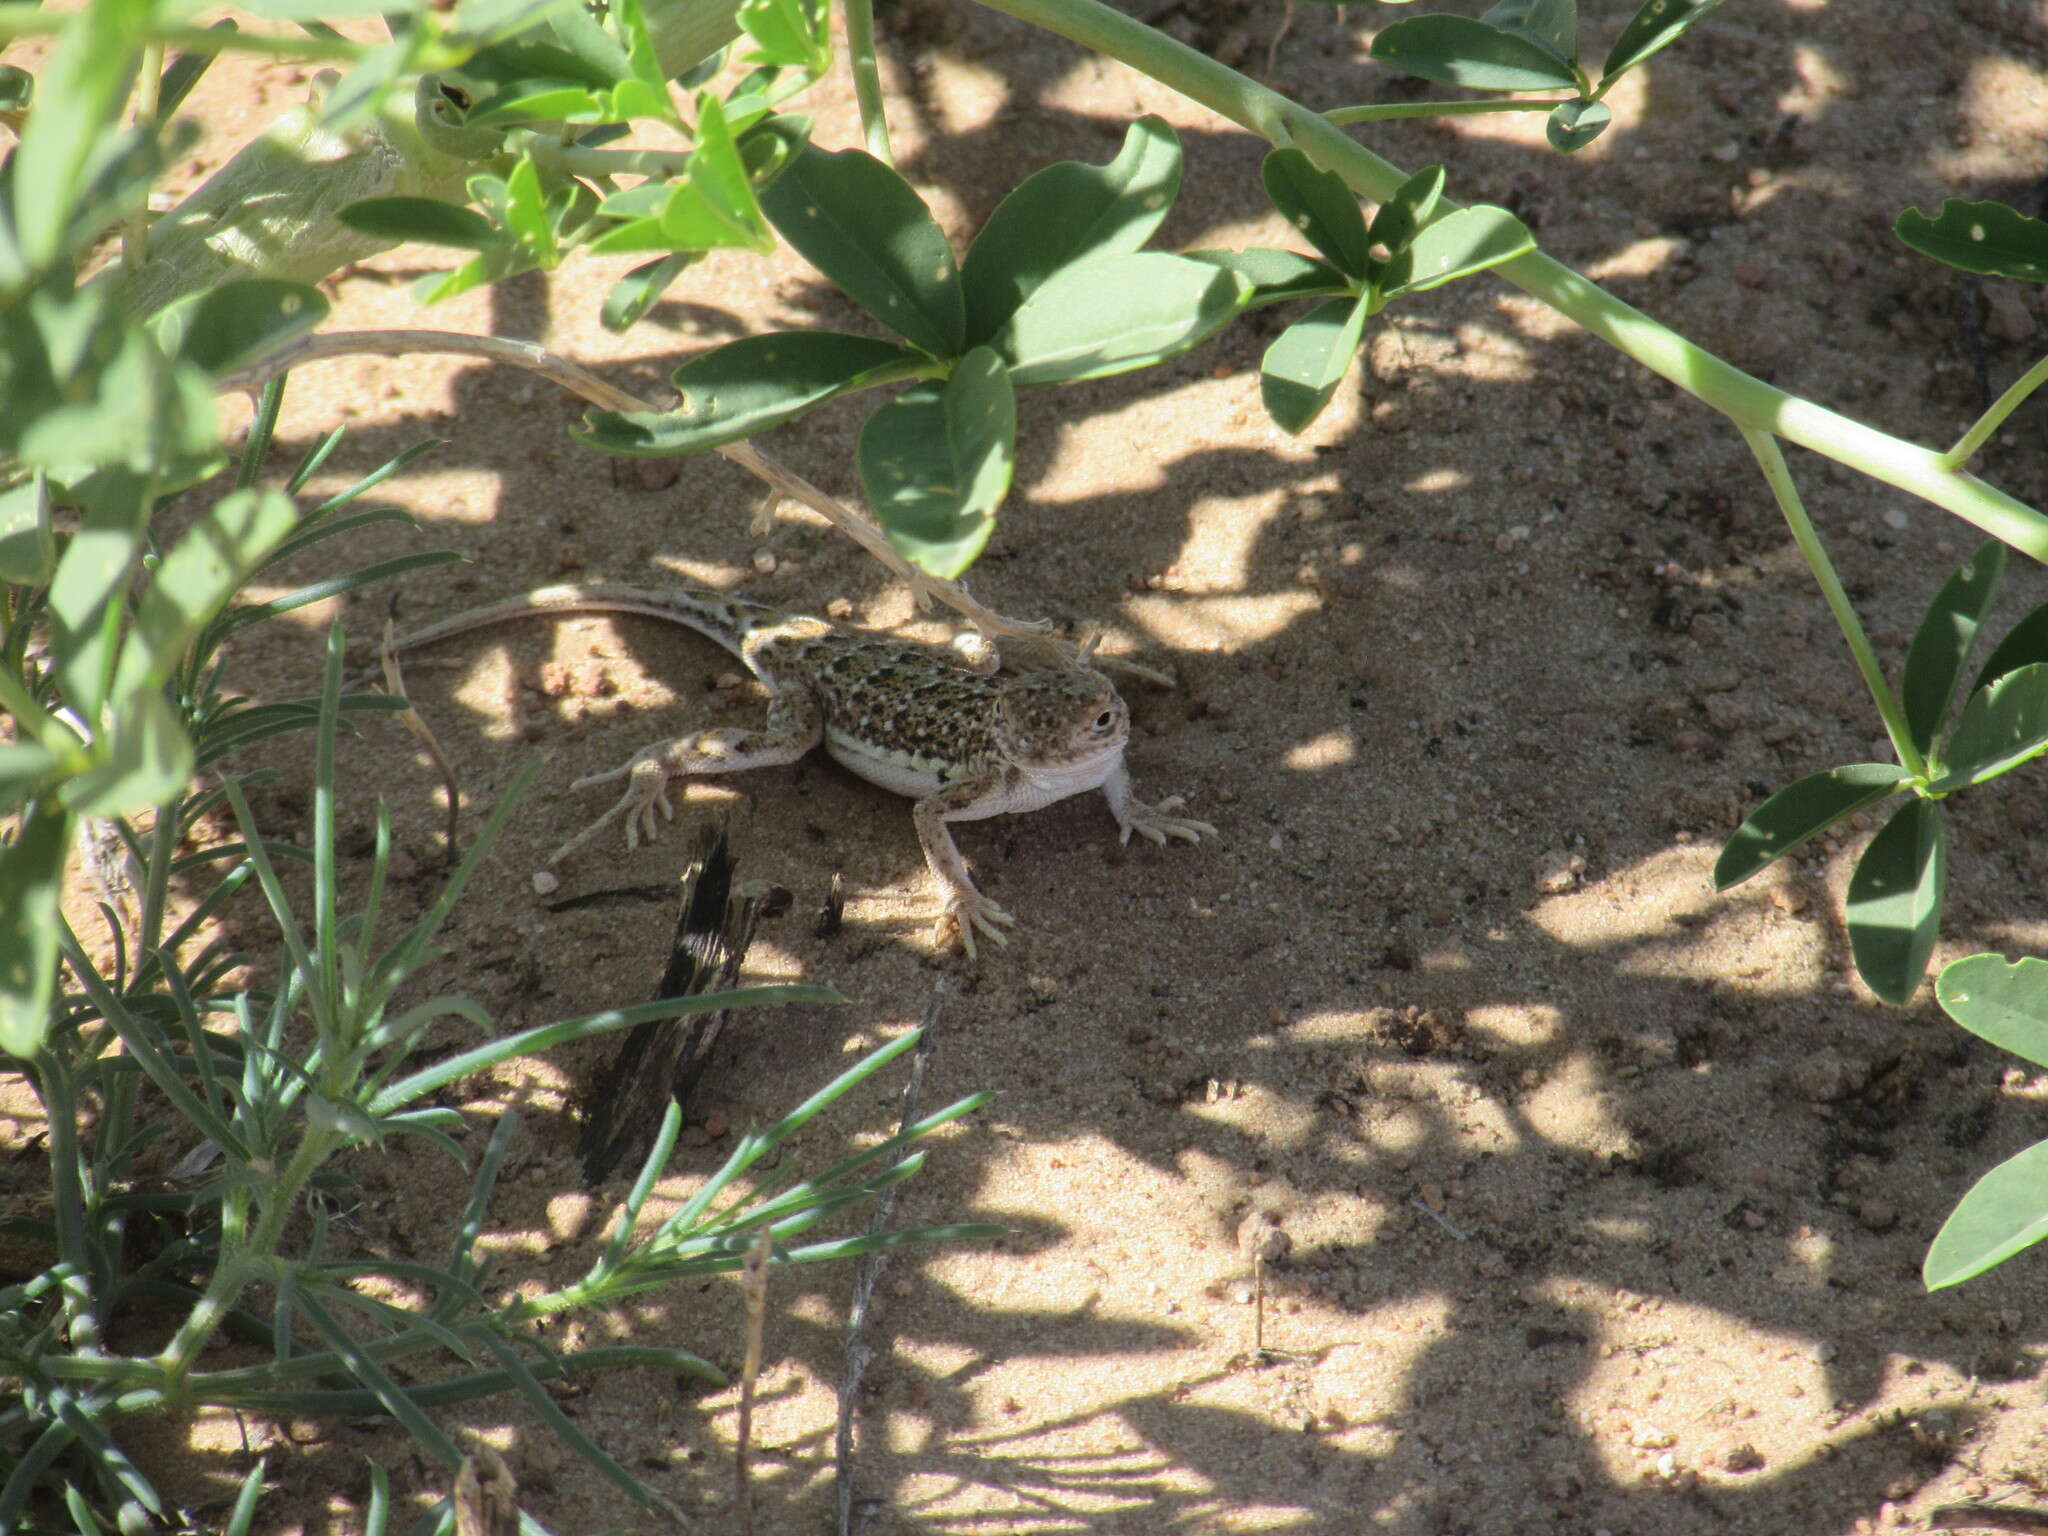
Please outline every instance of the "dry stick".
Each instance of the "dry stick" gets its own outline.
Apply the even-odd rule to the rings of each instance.
[[[764,1227],[749,1250],[742,1270],[742,1285],[747,1315],[746,1351],[743,1363],[735,1464],[736,1495],[743,1536],[753,1536],[754,1524],[749,1462],[753,1397],[761,1361],[765,1325],[767,1270],[773,1247],[772,1230]]]
[[[395,620],[387,615],[379,652],[379,657],[387,692],[406,702],[407,708],[400,713],[400,721],[427,752],[442,780],[447,798],[446,858],[452,867],[458,857],[458,828],[461,799],[459,782],[451,763],[431,729],[410,700],[405,688],[395,646],[396,634]]]
[[[2005,1507],[1981,1504],[1955,1504],[1936,1507],[1928,1516],[1928,1528],[1957,1530],[1980,1529],[2025,1533],[2029,1536],[2048,1536],[2048,1510]]]
[[[304,337],[219,380],[220,392],[249,392],[300,365],[350,355],[401,355],[428,353],[472,356],[533,371],[602,409],[624,413],[663,414],[663,407],[617,388],[588,370],[533,343],[495,337],[426,330],[379,330],[320,334]],[[814,509],[910,586],[921,609],[934,597],[962,614],[979,630],[1017,642],[1027,659],[1057,666],[1069,663],[1072,647],[1050,635],[1046,622],[1014,620],[985,608],[956,583],[931,577],[903,560],[873,523],[743,440],[720,445],[717,452],[765,481],[779,494]]]
[[[874,1354],[861,1337],[873,1291],[886,1258],[886,1249],[876,1249],[864,1257],[851,1293],[846,1338],[846,1363],[838,1391],[838,1410],[835,1439],[836,1536],[853,1536],[853,1418],[862,1377]],[[903,1091],[900,1134],[916,1122],[922,1080],[948,994],[942,981],[934,987],[921,1022],[922,1037],[913,1055],[910,1077]],[[871,1236],[886,1230],[898,1186],[893,1185],[881,1194],[866,1231]],[[892,1168],[910,1153],[907,1147],[899,1149]]]

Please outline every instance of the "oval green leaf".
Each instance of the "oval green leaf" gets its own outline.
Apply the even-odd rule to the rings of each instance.
[[[1183,163],[1177,137],[1165,120],[1150,114],[1131,123],[1117,157],[1105,166],[1062,161],[1034,173],[1003,199],[972,242],[962,268],[969,341],[987,341],[1032,293],[1058,270],[1093,258],[1137,250],[1154,233],[1177,197]]]
[[[1533,236],[1517,217],[1503,209],[1485,204],[1451,213],[1422,230],[1406,250],[1387,263],[1382,292],[1387,298],[1399,293],[1423,291],[1520,257],[1535,248]]]
[[[927,382],[907,390],[877,410],[862,429],[857,450],[858,471],[865,495],[894,548],[922,569],[945,580],[957,577],[977,556],[993,530],[995,513],[1009,489],[1014,464],[1015,404],[1010,381],[1000,359],[991,348],[977,346],[958,362],[946,383]]]
[[[506,242],[507,236],[476,210],[431,198],[395,196],[360,200],[341,208],[339,218],[348,228],[382,239],[408,241],[480,251]]]
[[[826,277],[880,321],[928,353],[949,358],[963,351],[965,310],[958,270],[950,246],[926,207],[899,173],[859,149],[827,153],[808,145],[761,195],[761,206],[782,237]]]
[[[1720,4],[1722,0],[1645,0],[1610,48],[1603,65],[1603,78],[1614,76],[1634,67],[1673,42]]]
[[[1450,15],[1428,15],[1398,22],[1380,31],[1371,46],[1373,60],[1424,79],[1481,90],[1513,91],[1576,88],[1577,80],[1570,66],[1523,38],[1476,20]]]
[[[1405,180],[1376,212],[1368,235],[1369,245],[1390,257],[1398,255],[1411,244],[1418,230],[1434,213],[1446,181],[1446,169],[1440,164],[1425,167]]]
[[[1356,196],[1339,176],[1316,168],[1301,150],[1290,147],[1271,151],[1262,162],[1262,179],[1272,205],[1334,266],[1356,279],[1363,281],[1368,274],[1366,225]]]
[[[1716,890],[1725,890],[1745,880],[1839,820],[1891,794],[1910,776],[1898,765],[1872,762],[1844,765],[1803,778],[1771,795],[1730,837],[1713,869]]]
[[[317,289],[305,284],[270,278],[244,278],[223,282],[189,303],[176,306],[159,317],[167,343],[173,330],[178,333],[177,352],[183,359],[217,375],[237,368],[316,328],[331,313],[328,301]]]
[[[1192,347],[1228,322],[1242,309],[1252,290],[1236,272],[1210,263],[1158,252],[1137,252],[1064,269],[1036,290],[992,341],[1008,364],[1012,384],[1023,386],[1100,377],[1152,364]]]
[[[1612,122],[1612,110],[1603,102],[1578,99],[1560,105],[1551,112],[1546,121],[1546,136],[1553,148],[1566,153],[1574,152],[1595,140]]]
[[[1985,953],[1962,958],[1945,967],[1936,980],[1936,996],[1941,1006],[1956,1023],[1995,1046],[2048,1068],[2048,962],[2028,956],[2010,964],[1999,954]]]
[[[622,332],[638,322],[661,297],[681,272],[700,258],[700,253],[686,251],[672,253],[636,268],[614,283],[603,302],[601,320],[606,329],[616,333]]]
[[[1921,753],[1930,751],[1951,705],[1961,672],[1998,590],[2005,563],[2005,545],[1996,539],[1987,541],[1947,578],[1926,612],[1910,646],[1902,675],[1902,701],[1910,738]]]
[[[1265,408],[1274,421],[1291,434],[1299,434],[1321,414],[1348,371],[1360,345],[1369,309],[1369,298],[1329,300],[1284,331],[1267,349],[1261,365],[1261,393]]]
[[[1913,249],[1953,267],[1978,274],[2003,276],[2036,283],[2048,282],[2048,223],[2026,217],[2002,203],[1947,199],[1934,219],[1912,207],[1900,213],[1893,226],[1895,235]]]
[[[2048,750],[2048,663],[2033,663],[2009,672],[1974,694],[1966,704],[1943,758],[1948,771],[1929,787],[1940,794],[1986,781]]]
[[[32,1057],[47,1033],[57,964],[62,877],[70,840],[72,817],[45,809],[36,813],[11,844],[0,849],[0,1051],[21,1058]]]
[[[925,359],[899,344],[844,333],[806,331],[773,333],[729,343],[680,366],[671,377],[683,400],[676,411],[664,413],[587,412],[587,427],[571,435],[606,452],[637,456],[664,456],[698,451],[759,432],[843,391],[860,386],[881,370],[916,365]]]
[[[2043,603],[2032,610],[2016,623],[1994,649],[1972,684],[1972,692],[2020,667],[2037,662],[2048,662],[2048,603]]]
[[[1923,1281],[1930,1292],[1968,1280],[2048,1236],[2048,1140],[2023,1151],[1987,1172],[1963,1197],[1935,1237],[1923,1262]]]
[[[1574,63],[1577,55],[1577,0],[1501,0],[1481,15],[1482,22],[1504,32],[1521,38],[1566,64]]]
[[[1916,796],[1899,809],[1866,848],[1849,882],[1845,912],[1852,953],[1859,974],[1881,1000],[1904,1006],[1920,984],[1938,935],[1946,878],[1945,826],[1939,803]]]
[[[1338,296],[1353,292],[1356,285],[1328,263],[1291,251],[1274,248],[1248,248],[1241,250],[1205,249],[1185,253],[1187,257],[1234,271],[1250,285],[1251,293],[1244,306],[1246,310],[1297,298]]]

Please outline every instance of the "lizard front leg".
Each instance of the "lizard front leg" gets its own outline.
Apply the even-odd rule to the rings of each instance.
[[[995,813],[993,807],[1005,797],[1011,785],[1001,772],[986,772],[951,783],[914,803],[912,817],[931,873],[946,895],[938,929],[952,919],[969,960],[977,958],[976,929],[1000,945],[1008,943],[1001,929],[1014,924],[1013,916],[977,890],[946,824],[953,820],[981,819]]]
[[[1120,829],[1120,841],[1127,845],[1134,831],[1163,846],[1170,836],[1197,843],[1202,836],[1217,836],[1217,829],[1207,822],[1168,814],[1183,804],[1178,796],[1170,797],[1155,807],[1136,800],[1128,771],[1120,762],[1115,770],[1102,784],[1102,790]]]
[[[673,819],[674,811],[667,794],[670,781],[695,774],[726,773],[795,762],[816,747],[824,737],[823,706],[808,689],[790,688],[775,694],[763,730],[725,728],[694,733],[643,749],[621,767],[574,781],[572,788],[581,789],[625,777],[628,788],[611,810],[551,854],[547,862],[556,863],[612,824],[624,819],[628,851],[634,849],[643,836],[651,843],[660,828],[658,818]]]

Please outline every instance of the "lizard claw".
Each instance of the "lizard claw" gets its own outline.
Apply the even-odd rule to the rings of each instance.
[[[935,930],[935,941],[943,942],[948,925],[957,933],[966,956],[971,961],[977,959],[976,930],[1000,947],[1007,946],[1008,937],[1001,929],[1014,925],[1015,918],[999,905],[970,888],[953,894],[946,903]]]
[[[1217,828],[1204,821],[1172,815],[1185,802],[1178,795],[1163,799],[1155,808],[1134,800],[1127,803],[1119,815],[1120,841],[1127,845],[1134,831],[1163,846],[1171,836],[1196,844],[1204,836],[1218,836]]]
[[[614,807],[548,856],[550,865],[558,862],[613,823],[624,819],[627,851],[636,849],[643,837],[651,844],[659,833],[659,817],[672,820],[675,812],[667,793],[668,779],[659,760],[641,755],[622,767],[576,780],[572,788],[582,789],[624,776],[629,786]]]

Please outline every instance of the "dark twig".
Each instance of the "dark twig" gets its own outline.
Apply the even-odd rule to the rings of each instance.
[[[447,822],[445,856],[451,867],[458,859],[458,830],[461,800],[460,787],[452,763],[406,691],[395,645],[396,628],[395,611],[387,614],[379,652],[379,658],[386,690],[395,697],[405,701],[407,707],[400,715],[400,721],[426,751],[442,780],[447,798]]]
[[[886,1249],[876,1249],[865,1256],[856,1277],[849,1305],[844,1369],[838,1390],[838,1410],[835,1441],[836,1536],[856,1536],[854,1523],[853,1426],[861,1380],[874,1355],[862,1336],[870,1301],[886,1257]],[[922,1080],[947,998],[943,982],[934,987],[921,1022],[922,1037],[913,1055],[911,1071],[902,1096],[901,1129],[906,1131],[917,1119]],[[887,1230],[897,1186],[891,1186],[880,1195],[867,1228],[869,1236]],[[908,1154],[907,1149],[898,1152],[897,1163]]]

